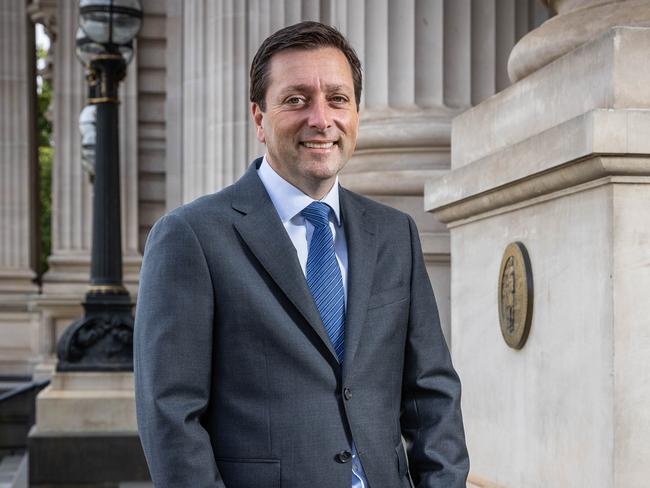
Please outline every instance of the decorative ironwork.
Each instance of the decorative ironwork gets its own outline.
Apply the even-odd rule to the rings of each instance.
[[[61,337],[58,343],[58,358],[57,371],[132,371],[133,339],[133,330],[134,322],[131,312],[132,305],[128,294],[125,295],[115,295],[106,300],[106,296],[94,295],[89,295],[84,305],[86,311],[85,315],[69,326]]]

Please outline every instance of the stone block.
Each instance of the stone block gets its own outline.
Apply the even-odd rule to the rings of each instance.
[[[516,209],[508,209],[495,215],[453,228],[451,236],[453,263],[452,286],[452,355],[463,384],[463,411],[473,472],[506,487],[587,486],[593,488],[612,487],[614,439],[611,432],[614,426],[613,327],[611,259],[612,186],[601,186]],[[534,298],[533,320],[528,341],[521,351],[510,350],[501,336],[497,306],[499,269],[504,248],[512,241],[522,241],[528,250],[533,270]]]
[[[452,125],[452,168],[457,168],[485,157],[596,109],[650,109],[650,66],[643,60],[650,48],[650,28],[636,27],[615,27],[591,42],[576,49],[457,117]]]
[[[133,373],[110,373],[106,372],[96,373],[63,373],[57,372],[52,378],[50,386],[41,392],[37,399],[36,424],[39,433],[48,432],[137,432],[133,378]]]
[[[646,365],[650,352],[650,302],[645,298],[650,287],[650,146],[647,135],[650,124],[650,70],[638,64],[650,46],[650,29],[620,27],[571,52],[455,119],[452,130],[452,171],[426,185],[425,207],[450,227],[452,354],[464,387],[463,408],[468,443],[475,485],[536,488],[550,486],[604,488],[647,486],[648,478],[645,461],[650,455],[650,378]],[[499,276],[501,259],[508,244],[517,241],[526,245],[532,268],[534,305],[529,339],[521,350],[510,349],[502,338],[499,321]]]
[[[30,461],[30,486],[42,487],[65,486],[117,486],[123,482],[149,481],[148,470],[138,435],[136,421],[133,373],[83,372],[57,373],[52,377],[50,385],[38,395],[36,403],[36,423],[30,432],[28,441]]]
[[[39,327],[38,314],[26,309],[26,299],[18,303],[14,303],[15,307],[5,300],[0,300],[0,376],[9,376],[18,375],[29,376],[41,358],[39,347]]]

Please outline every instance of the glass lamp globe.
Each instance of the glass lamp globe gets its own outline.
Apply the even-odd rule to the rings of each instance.
[[[76,52],[77,56],[84,65],[88,66],[94,57],[101,54],[106,54],[108,51],[104,45],[93,41],[86,35],[83,29],[79,28],[76,35]],[[122,45],[118,45],[117,49],[127,65],[130,63],[133,57],[133,42],[129,41],[128,43]]]
[[[118,46],[118,50],[127,65],[130,63],[133,57],[133,43],[134,42],[130,41],[128,43],[121,45]]]
[[[96,132],[96,113],[97,109],[95,104],[89,104],[84,107],[81,112],[79,118],[79,129],[83,139],[87,134]]]
[[[96,105],[86,105],[80,114],[79,121],[79,127],[81,134],[81,149],[82,165],[85,171],[87,171],[91,177],[95,175],[95,156],[96,134]]]
[[[76,47],[76,55],[84,65],[88,66],[93,57],[100,54],[105,54],[107,51],[104,46],[90,39],[81,28],[78,28],[75,41]]]
[[[98,43],[115,44],[124,44],[129,42],[138,34],[142,24],[142,8],[139,0],[80,0],[80,25],[89,38]]]

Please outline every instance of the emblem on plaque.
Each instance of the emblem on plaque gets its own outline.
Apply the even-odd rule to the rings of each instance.
[[[522,349],[527,339],[531,324],[533,305],[533,287],[532,270],[527,250],[521,242],[515,242],[507,245],[501,264],[499,276],[499,296],[498,301],[501,332],[507,345],[515,349]]]

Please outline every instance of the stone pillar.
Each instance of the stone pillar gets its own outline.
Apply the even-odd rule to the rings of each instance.
[[[28,311],[29,297],[38,292],[35,270],[38,250],[37,244],[38,240],[36,212],[37,204],[35,132],[35,57],[34,29],[26,12],[25,2],[21,0],[0,0],[0,42],[2,53],[0,67],[0,202],[0,375],[30,374],[36,346],[37,328],[34,324],[34,315]]]
[[[134,49],[134,56],[127,69],[126,78],[121,82],[119,90],[119,130],[120,152],[121,215],[123,262],[123,278],[125,284],[132,294],[137,293],[137,287],[142,256],[139,250],[139,217],[138,207],[139,203],[138,146],[138,70],[139,58],[137,49]]]
[[[443,225],[422,210],[424,181],[433,175],[445,173],[449,167],[450,126],[452,117],[509,84],[506,72],[507,57],[513,45],[540,18],[533,1],[495,0],[381,0],[370,2],[340,0],[334,1],[250,0],[245,11],[238,1],[213,2],[204,0],[184,5],[183,145],[182,160],[183,201],[187,202],[202,194],[216,191],[233,182],[253,159],[265,151],[256,140],[248,108],[248,69],[259,44],[273,31],[301,20],[318,20],[336,26],[350,39],[364,66],[364,94],[362,100],[362,116],[357,152],[342,174],[342,182],[347,187],[410,213],[418,222],[431,278],[438,297],[444,330],[449,338],[449,236]]]
[[[79,113],[84,106],[87,94],[83,68],[75,56],[75,38],[78,22],[78,6],[70,2],[59,2],[57,12],[58,35],[52,47],[54,53],[53,70],[53,128],[55,153],[52,178],[52,254],[49,259],[49,270],[44,277],[44,293],[81,297],[89,278],[89,255],[91,243],[92,208],[92,187],[81,165],[80,139],[78,125]]]
[[[247,86],[246,19],[245,2],[230,0],[219,2],[202,0],[192,3],[184,2],[183,47],[184,58],[183,103],[183,190],[182,201],[186,202],[204,194],[213,192],[234,182],[243,172],[248,164],[247,148],[248,120]]]
[[[509,63],[517,83],[454,119],[452,131],[452,170],[427,184],[425,206],[450,227],[453,262],[451,294],[452,352],[464,386],[463,408],[474,481],[481,486],[585,486],[607,488],[648,485],[645,461],[650,454],[650,391],[646,364],[650,351],[650,310],[646,296],[650,288],[649,255],[650,147],[647,136],[650,120],[650,70],[646,61],[650,41],[650,2],[574,1],[550,2],[559,14],[523,38],[512,53]],[[527,248],[532,271],[532,321],[527,343],[519,350],[509,348],[502,337],[499,320],[499,296],[507,291],[499,288],[501,258],[508,244],[519,241]],[[513,310],[523,313],[522,296],[512,294]],[[505,454],[494,446],[508,446]]]
[[[41,312],[41,323],[38,342],[41,355],[52,361],[57,339],[66,327],[82,313],[81,304],[89,282],[92,220],[92,186],[81,164],[80,137],[78,123],[80,111],[86,105],[87,89],[83,67],[75,55],[75,39],[78,23],[78,3],[60,1],[56,7],[57,37],[51,48],[54,52],[53,71],[53,124],[55,155],[52,178],[52,253],[48,259],[49,269],[43,277],[43,294],[33,300],[33,309]],[[120,156],[124,282],[133,296],[137,291],[137,283],[141,257],[138,250],[138,182],[137,159],[137,55],[128,67],[127,77],[120,88]]]

